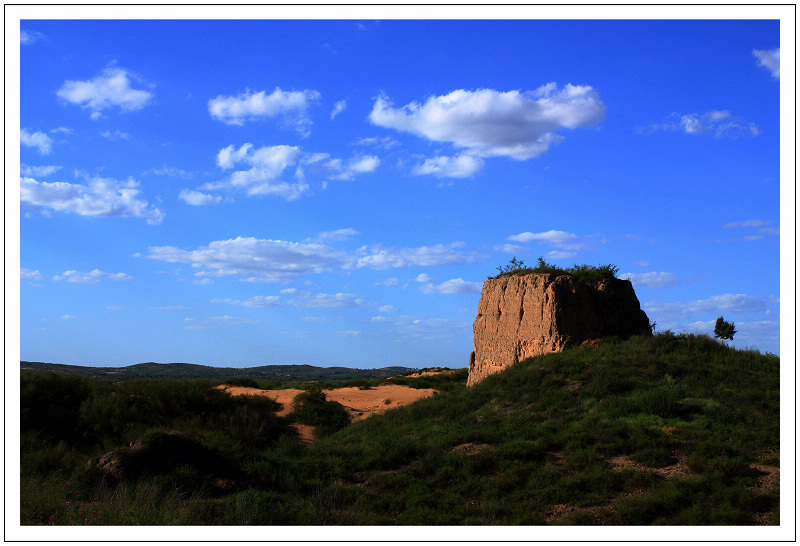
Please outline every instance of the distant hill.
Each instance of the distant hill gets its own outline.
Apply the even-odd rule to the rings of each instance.
[[[344,380],[361,378],[376,379],[414,371],[417,369],[397,366],[374,369],[359,369],[343,367],[320,367],[308,365],[273,365],[243,368],[218,367],[184,363],[158,363],[150,362],[121,367],[96,367],[22,361],[20,365],[21,371],[34,371],[78,374],[91,377],[119,381],[137,378],[213,379],[248,378],[283,382],[302,381]]]

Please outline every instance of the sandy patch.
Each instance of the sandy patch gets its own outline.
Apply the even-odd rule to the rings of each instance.
[[[423,398],[433,396],[437,391],[433,389],[416,389],[402,385],[388,384],[361,390],[357,387],[351,387],[328,390],[323,390],[329,401],[337,402],[343,406],[349,415],[351,422],[360,421],[376,413],[382,413],[417,401]],[[216,388],[226,391],[232,395],[267,396],[281,404],[283,408],[276,414],[283,417],[292,411],[292,403],[295,397],[305,391],[297,389],[265,390],[248,387],[221,385]],[[313,427],[300,424],[293,424],[304,443],[310,443],[314,440]]]
[[[242,395],[257,396],[266,396],[271,398],[284,407],[276,414],[283,417],[292,411],[292,402],[297,395],[304,391],[298,389],[264,390],[256,388],[222,385],[215,388],[223,390],[234,396]]]
[[[347,409],[352,421],[359,421],[375,413],[383,413],[389,410],[413,403],[423,398],[429,397],[438,392],[433,389],[416,389],[402,385],[385,384],[367,389],[360,389],[356,387],[350,387],[323,391],[327,396],[327,400],[339,403]]]

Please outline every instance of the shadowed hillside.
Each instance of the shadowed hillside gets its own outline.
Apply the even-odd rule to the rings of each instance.
[[[95,367],[21,361],[20,365],[21,371],[50,371],[58,373],[72,373],[118,381],[139,378],[211,379],[248,378],[271,381],[307,381],[340,380],[359,378],[369,379],[386,377],[412,371],[413,369],[399,366],[371,369],[358,369],[342,367],[319,367],[308,365],[274,365],[244,368],[217,367],[183,363],[142,363],[124,367]]]
[[[262,525],[771,525],[780,523],[779,358],[754,351],[732,349],[706,336],[662,333],[649,337],[601,340],[596,347],[585,346],[528,359],[466,389],[467,370],[430,375],[409,374],[385,380],[357,380],[364,390],[386,381],[439,392],[416,403],[344,426],[331,427],[311,446],[298,443],[290,424],[301,415],[281,417],[270,399],[225,395],[213,381],[139,380],[117,383],[75,376],[27,373],[22,374],[22,520],[24,524],[68,524],[75,519],[75,502],[84,502],[93,510],[88,524],[200,525],[205,524]],[[314,412],[304,411],[302,419],[327,423],[344,412],[315,391]]]

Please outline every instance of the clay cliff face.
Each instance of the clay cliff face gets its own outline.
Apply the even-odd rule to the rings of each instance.
[[[585,341],[613,335],[624,337],[640,334],[649,335],[651,331],[648,317],[641,309],[630,280],[610,279],[595,285],[583,283],[568,275],[530,274],[526,275],[507,275],[485,281],[479,303],[477,316],[473,326],[475,351],[470,355],[468,386],[474,385],[489,375],[532,356],[561,351],[569,345],[579,344]]]

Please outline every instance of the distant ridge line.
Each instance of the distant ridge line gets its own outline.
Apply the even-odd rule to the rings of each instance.
[[[138,378],[212,379],[251,378],[255,380],[290,381],[305,381],[340,380],[362,378],[371,379],[387,377],[419,370],[415,368],[397,366],[369,369],[362,369],[342,367],[321,367],[304,364],[294,365],[269,365],[243,368],[221,367],[187,363],[163,363],[149,362],[117,367],[100,366],[96,367],[25,361],[20,361],[20,371],[70,373],[117,381]]]

